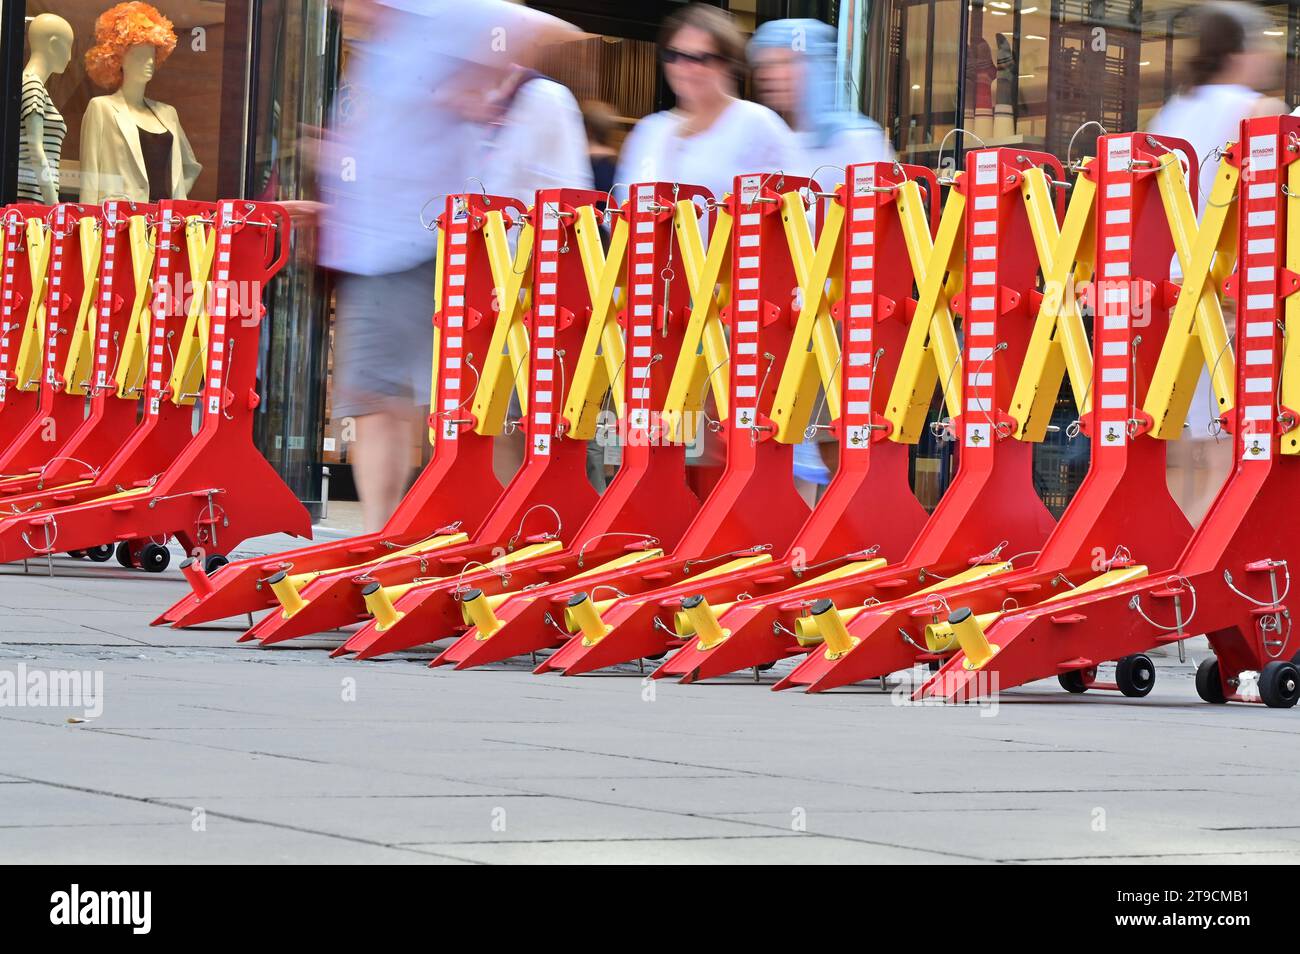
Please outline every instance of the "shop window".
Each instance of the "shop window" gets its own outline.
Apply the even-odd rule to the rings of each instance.
[[[6,143],[12,143],[8,162],[17,164],[18,196],[32,201],[100,201],[117,196],[143,201],[161,198],[215,199],[241,194],[248,4],[174,0],[157,6],[139,2],[118,3],[62,1],[26,3],[21,106],[17,130],[7,130]]]
[[[1177,89],[1194,44],[1186,14],[1197,6],[1190,0],[886,0],[872,8],[866,46],[870,52],[864,99],[867,111],[883,123],[903,160],[936,166],[940,147],[956,163],[955,153],[980,145],[1016,145],[1047,151],[1065,160],[1075,133],[1084,122],[1097,121],[1110,131],[1141,129]],[[1286,67],[1262,93],[1300,102],[1300,9],[1290,3],[1260,4],[1273,23],[1256,42],[1275,46]],[[1076,155],[1091,152],[1084,136],[1076,140]]]

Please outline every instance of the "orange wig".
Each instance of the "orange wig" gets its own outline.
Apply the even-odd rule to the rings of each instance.
[[[87,75],[98,86],[112,90],[118,89],[123,81],[123,57],[132,46],[151,43],[155,48],[155,66],[160,66],[176,47],[177,39],[172,23],[150,4],[132,0],[117,5],[105,11],[97,18],[95,26],[95,44],[85,55]]]

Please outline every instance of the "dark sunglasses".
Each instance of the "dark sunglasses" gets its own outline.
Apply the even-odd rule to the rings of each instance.
[[[661,51],[661,57],[664,64],[684,63],[696,65],[709,65],[716,62],[723,62],[723,57],[716,53],[711,52],[697,53],[667,47]]]

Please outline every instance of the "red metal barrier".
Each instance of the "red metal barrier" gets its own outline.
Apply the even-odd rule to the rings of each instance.
[[[988,150],[968,154],[966,175],[954,186],[966,200],[965,244],[981,275],[989,275],[962,304],[968,319],[963,358],[965,412],[953,420],[950,431],[961,439],[957,476],[901,562],[735,603],[717,615],[725,640],[692,639],[664,668],[664,675],[682,675],[688,682],[750,667],[760,667],[804,650],[793,635],[795,619],[815,596],[832,595],[846,606],[912,592],[931,581],[998,560],[1003,550],[1012,553],[1035,549],[1051,528],[1051,518],[1032,488],[1031,446],[1007,439],[998,409],[1010,393],[1028,341],[1028,314],[1037,263],[1016,183],[1024,162],[1054,164],[1050,156],[1016,150]],[[955,369],[939,368],[939,380],[943,387]]]
[[[884,441],[888,429],[879,414],[901,355],[906,324],[887,318],[904,315],[912,305],[912,276],[902,231],[877,217],[901,176],[927,178],[930,197],[937,197],[937,185],[927,170],[882,163],[850,168],[850,191],[838,190],[831,200],[846,210],[835,259],[846,261],[845,298],[831,309],[841,323],[840,394],[843,412],[833,427],[841,446],[842,464],[834,480],[780,560],[723,572],[698,560],[688,561],[710,569],[704,576],[650,568],[643,574],[610,574],[606,583],[596,574],[517,594],[496,611],[498,627],[488,636],[475,627],[435,660],[434,665],[453,663],[461,670],[563,642],[567,636],[556,620],[575,593],[589,591],[595,600],[601,589],[634,594],[619,598],[600,613],[612,647],[628,637],[619,633],[640,630],[634,640],[654,645],[677,641],[671,627],[662,621],[659,606],[705,588],[715,600],[720,593],[732,598],[743,592],[752,596],[791,585],[804,575],[873,555],[902,555],[924,520],[924,513],[907,485],[907,448]]]
[[[767,533],[794,533],[785,520],[773,522],[774,515],[784,517],[804,506],[793,490],[788,445],[784,451],[771,438],[770,424],[754,404],[770,402],[790,338],[789,305],[771,305],[760,312],[758,294],[745,288],[745,295],[733,294],[733,308],[755,312],[754,321],[733,321],[732,350],[732,399],[742,402],[734,405],[728,433],[728,469],[676,548],[675,558],[639,561],[631,568],[584,573],[584,579],[594,585],[614,585],[615,579],[634,586],[634,580],[658,580],[665,572],[680,572],[682,551],[703,554],[703,564],[738,551],[754,553],[773,546],[753,543],[766,516]],[[763,236],[781,228],[779,191],[763,190],[763,176],[746,177],[746,217],[732,234],[737,258],[744,249],[745,278],[763,254]],[[436,610],[429,611],[427,594],[422,597],[425,613],[439,612],[438,620],[424,616],[426,639],[464,628],[456,596],[489,581],[495,587],[482,596],[530,585],[530,581],[513,578],[507,583],[481,576],[479,581],[456,581],[442,587]],[[796,286],[787,254],[782,262],[774,258],[770,279],[787,294]],[[363,639],[376,642],[390,627],[378,620],[347,643],[348,650]],[[572,577],[583,565],[571,559],[568,564],[555,563],[555,578]],[[544,647],[556,639],[543,628],[536,628],[528,638],[539,639]],[[645,212],[634,199],[631,212],[634,223]],[[758,503],[765,499],[773,508],[761,515]],[[373,642],[360,653],[373,656]],[[744,307],[752,299],[753,309]]]
[[[0,522],[0,561],[119,542],[145,547],[151,563],[166,565],[166,552],[158,543],[171,535],[190,553],[216,556],[250,536],[279,531],[309,536],[311,526],[305,510],[252,444],[252,416],[259,400],[255,387],[258,328],[265,307],[254,297],[250,314],[235,314],[231,306],[242,293],[262,287],[283,265],[288,253],[289,220],[284,211],[272,204],[226,201],[214,205],[169,199],[159,204],[152,339],[143,421],[90,485],[66,488],[45,496],[19,495],[5,501],[19,512]],[[168,343],[183,336],[187,318],[183,300],[190,275],[188,262],[182,253],[185,218],[191,214],[213,223],[217,245],[212,268],[210,316],[202,392],[193,396],[202,410],[198,433],[192,433],[193,407],[170,393]]]
[[[444,256],[459,256],[461,260],[444,268],[441,308],[433,318],[440,342],[440,357],[444,373],[434,376],[432,457],[382,530],[342,540],[315,544],[267,557],[254,557],[222,567],[220,576],[207,581],[202,591],[196,589],[154,620],[154,625],[169,624],[178,628],[280,606],[264,580],[278,572],[305,573],[326,572],[358,566],[453,531],[475,532],[503,490],[492,469],[493,435],[478,434],[467,414],[448,418],[449,407],[464,408],[478,384],[465,378],[463,361],[476,359],[481,367],[488,353],[498,315],[506,314],[494,305],[495,284],[482,235],[488,211],[503,212],[507,226],[527,210],[516,200],[474,193],[448,196],[438,223],[444,234]]]
[[[3,289],[3,304],[0,316],[0,448],[7,448],[36,413],[40,398],[39,389],[17,387],[16,365],[29,310],[33,299],[32,275],[29,267],[26,231],[28,221],[33,219],[44,222],[52,207],[34,204],[20,203],[5,207],[3,215],[5,252],[0,262],[0,285]],[[39,305],[44,293],[41,287],[34,291]]]
[[[635,453],[600,503],[585,476],[586,441],[566,438],[567,424],[559,413],[589,326],[578,319],[591,315],[591,294],[574,241],[578,209],[604,202],[606,194],[567,189],[539,191],[535,210],[540,210],[530,326],[530,398],[527,422],[528,449],[525,464],[470,545],[450,549],[423,569],[413,560],[389,560],[365,572],[320,577],[301,591],[306,605],[292,615],[270,613],[246,636],[270,642],[318,631],[366,617],[364,587],[374,587],[395,604],[393,618],[370,622],[334,652],[364,658],[418,645],[463,628],[457,594],[473,587],[489,592],[568,574],[585,559],[602,561],[626,552],[626,535],[654,539],[675,538],[695,500],[685,486],[680,449],[655,447],[640,460]],[[629,408],[644,402],[637,373],[652,374],[665,358],[677,357],[688,295],[684,281],[671,286],[674,321],[661,321],[652,338],[664,347],[658,357],[638,352],[635,332],[628,358]],[[555,540],[566,546],[514,560],[512,555],[521,545]],[[661,242],[671,235],[671,205],[665,202],[656,230]],[[508,569],[486,565],[495,560],[509,562]],[[646,495],[652,485],[661,501]]]
[[[84,418],[84,401],[80,396],[66,394],[62,373],[78,309],[86,292],[80,248],[79,223],[84,216],[103,224],[99,207],[66,203],[51,207],[45,218],[50,249],[46,280],[45,309],[45,338],[40,343],[42,357],[39,380],[15,381],[16,389],[35,388],[38,398],[31,415],[0,451],[0,480],[37,471],[56,454]]]
[[[79,411],[84,401],[88,409],[83,419],[79,414],[65,414],[74,425],[71,434],[54,454],[26,467],[26,471],[0,480],[0,498],[94,480],[102,467],[123,444],[137,424],[138,401],[116,396],[112,376],[138,295],[148,295],[148,288],[137,289],[128,232],[130,216],[154,217],[157,206],[123,201],[106,201],[97,221],[101,236],[99,275],[87,328],[90,344],[90,362],[79,380],[63,381],[63,398],[54,387],[51,397]],[[47,382],[50,368],[61,376],[68,344],[62,341],[63,356],[53,345],[48,350],[46,362]],[[67,273],[72,265],[64,258],[62,272]]]
[[[627,298],[620,318],[627,344],[622,367],[610,383],[623,393],[625,444],[621,469],[581,527],[564,535],[566,548],[541,558],[512,563],[506,570],[481,569],[428,583],[400,595],[393,603],[399,619],[370,621],[341,648],[363,659],[430,641],[464,630],[461,598],[470,591],[493,595],[524,587],[544,588],[549,582],[613,560],[639,561],[654,555],[653,546],[675,544],[700,503],[686,484],[684,446],[655,438],[653,431],[680,359],[695,360],[695,350],[683,347],[691,305],[688,284],[672,272],[685,266],[674,230],[674,204],[710,198],[703,189],[667,183],[648,183],[631,186],[632,199],[613,213],[625,223],[629,247],[624,261]],[[584,442],[563,436],[579,424],[563,415],[536,422],[537,430],[563,446],[586,447]],[[557,243],[569,244],[564,219],[572,219],[572,205],[563,219],[548,221],[541,253],[555,260]],[[571,256],[559,256],[560,276],[574,264]],[[702,308],[712,299],[711,289],[700,292]],[[535,339],[545,354],[546,337]],[[539,192],[538,205],[550,200]],[[534,383],[547,388],[549,379]],[[549,267],[543,257],[538,268]]]
[[[1097,322],[1094,328],[1093,412],[1082,421],[1082,430],[1092,438],[1093,458],[1088,475],[1046,543],[1023,556],[1034,557],[1029,565],[970,582],[883,603],[856,615],[846,628],[855,645],[844,654],[815,649],[777,688],[805,685],[812,691],[821,691],[887,674],[944,655],[931,651],[924,638],[925,626],[944,619],[950,606],[967,606],[975,615],[1043,600],[1072,581],[1129,565],[1137,559],[1169,564],[1190,536],[1191,527],[1169,493],[1165,476],[1165,443],[1150,436],[1151,421],[1139,411],[1165,338],[1172,301],[1167,291],[1170,262],[1174,251],[1161,198],[1154,184],[1155,160],[1170,148],[1191,149],[1179,140],[1158,141],[1141,133],[1100,138],[1098,155],[1125,155],[1124,165],[1108,161],[1097,173]]]
[[[1300,123],[1294,116],[1245,120],[1240,145],[1228,151],[1223,162],[1242,168],[1238,202],[1237,343],[1236,404],[1224,420],[1233,437],[1236,466],[1206,517],[1177,561],[1142,558],[1152,566],[1167,568],[1130,583],[1057,599],[1053,603],[1002,615],[986,629],[993,655],[977,665],[959,651],[916,695],[959,702],[1055,675],[1072,692],[1094,687],[1097,665],[1118,658],[1117,683],[1127,696],[1149,692],[1155,669],[1139,653],[1152,647],[1176,644],[1192,634],[1207,633],[1215,656],[1202,661],[1195,680],[1198,693],[1208,702],[1261,700],[1274,707],[1293,707],[1300,693],[1289,605],[1290,564],[1300,558],[1300,540],[1287,521],[1297,476],[1296,411],[1285,402],[1294,392],[1294,372],[1282,362],[1288,339],[1295,336],[1300,266],[1292,198],[1299,183],[1296,162]],[[1243,672],[1258,672],[1258,697],[1241,693]],[[1134,518],[1147,504],[1145,497],[1123,516]]]

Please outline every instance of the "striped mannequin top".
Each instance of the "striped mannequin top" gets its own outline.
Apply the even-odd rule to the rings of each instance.
[[[23,76],[20,126],[22,130],[19,149],[18,194],[20,200],[39,202],[44,201],[40,187],[41,170],[26,135],[26,120],[32,113],[40,113],[43,118],[43,146],[57,196],[62,145],[68,128],[63,116],[55,106],[45,86],[36,75],[24,71]]]

